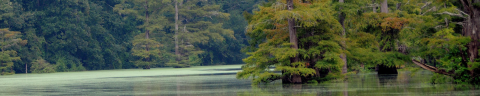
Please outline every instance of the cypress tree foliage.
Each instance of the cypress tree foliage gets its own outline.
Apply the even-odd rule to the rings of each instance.
[[[132,55],[135,56],[139,57],[135,62],[134,60],[135,65],[139,67],[141,67],[145,69],[150,69],[150,67],[155,65],[161,57],[161,52],[159,48],[160,48],[161,44],[149,38],[145,38],[145,35],[143,35],[147,33],[143,33],[136,36],[132,43],[134,47],[132,49]]]
[[[349,53],[347,54],[351,63],[358,64],[363,67],[380,67],[378,73],[381,74],[397,74],[396,67],[406,64],[409,60],[409,58],[406,54],[402,48],[405,44],[404,38],[402,38],[402,32],[403,28],[409,24],[413,20],[409,17],[405,17],[404,14],[400,14],[401,11],[397,10],[391,13],[377,13],[376,10],[369,12],[370,7],[378,7],[377,3],[387,3],[383,0],[380,2],[372,2],[375,4],[370,4],[369,1],[363,0],[358,0],[349,2],[354,2],[357,4],[349,4],[345,11],[347,19],[351,20],[346,20],[345,25],[351,35],[347,36],[348,40],[347,46],[349,46],[347,49]],[[388,5],[379,11],[386,12],[389,10]]]
[[[355,61],[363,63],[371,67],[376,65],[397,66],[404,64],[409,58],[405,54],[415,58],[414,63],[424,67],[426,64],[417,64],[423,62],[430,66],[435,66],[434,72],[452,77],[456,83],[475,83],[479,80],[477,75],[472,75],[472,71],[476,74],[476,67],[476,63],[470,63],[468,57],[473,55],[467,55],[472,38],[473,35],[466,35],[465,30],[470,30],[474,28],[463,25],[473,21],[476,19],[467,19],[469,13],[464,12],[462,8],[456,6],[463,6],[461,1],[449,2],[434,0],[430,1],[388,1],[393,4],[397,4],[397,6],[388,7],[391,13],[386,14],[371,12],[373,13],[362,13],[360,18],[355,18],[351,23],[364,23],[351,29],[359,29],[358,33],[348,36],[350,41],[349,46],[350,58]],[[439,83],[436,82],[440,75],[435,75],[432,80],[433,83]],[[379,57],[388,57],[386,58],[377,58]],[[392,11],[391,9],[397,9]],[[479,62],[474,60],[473,62]],[[472,7],[467,7],[467,9]]]
[[[17,51],[12,49],[12,47],[16,46],[20,45],[18,44],[25,45],[26,43],[27,42],[19,38],[20,36],[20,32],[12,31],[7,30],[9,29],[0,29],[0,71],[1,71],[0,75],[8,75],[13,74],[15,73],[13,69],[14,64],[13,60],[14,61],[20,60],[20,57],[17,56]]]
[[[417,18],[416,21],[423,21],[415,26],[411,26],[416,29],[411,29],[412,33],[419,34],[409,39],[418,41],[413,44],[418,44],[414,50],[418,54],[412,54],[418,58],[413,60],[418,66],[423,66],[427,65],[434,66],[434,70],[429,70],[439,74],[436,74],[432,79],[432,83],[441,83],[439,79],[443,77],[452,78],[454,83],[462,83],[479,84],[480,78],[478,65],[480,65],[478,57],[478,42],[478,26],[476,22],[480,21],[479,17],[479,11],[480,7],[476,6],[476,4],[480,4],[480,1],[476,0],[461,0],[455,1],[434,0],[419,2],[411,2],[422,7],[414,7],[414,9],[409,11],[415,13]],[[415,5],[408,4],[407,6],[411,7]]]
[[[200,57],[203,58],[203,64],[207,65],[212,64],[220,64],[224,63],[229,64],[239,64],[243,63],[242,59],[247,57],[245,52],[239,51],[243,48],[249,45],[247,40],[249,39],[245,34],[245,26],[249,25],[245,19],[242,14],[244,12],[248,13],[254,10],[258,10],[258,4],[263,4],[268,0],[210,0],[209,2],[213,3],[220,6],[223,12],[230,14],[229,19],[222,20],[224,30],[225,29],[231,29],[234,33],[234,38],[227,38],[222,42],[209,43],[208,46],[219,46],[217,47],[202,48],[209,54],[201,54]],[[268,1],[274,1],[270,0]],[[210,57],[213,56],[213,58]]]
[[[13,3],[9,1],[11,0],[1,0],[0,3],[0,20],[2,21],[6,21],[6,19],[12,18],[14,15],[13,11],[15,6],[12,4]],[[4,25],[4,26],[1,27],[3,27],[6,25],[4,24],[8,24],[8,22],[2,22],[1,25]]]
[[[115,5],[114,9],[121,14],[127,14],[132,15],[139,19],[143,20],[143,24],[137,27],[146,30],[142,35],[136,36],[132,43],[134,47],[132,49],[133,52],[132,55],[140,57],[138,60],[134,61],[136,66],[141,67],[145,69],[149,69],[155,63],[156,59],[160,57],[160,51],[158,48],[160,47],[160,43],[150,38],[152,34],[156,31],[160,31],[164,27],[165,23],[165,18],[162,14],[162,10],[159,9],[165,8],[166,3],[171,2],[168,0],[161,1],[153,0],[123,0],[122,3]]]
[[[181,67],[193,65],[200,65],[200,63],[212,64],[215,57],[214,52],[220,54],[227,44],[220,44],[228,38],[235,39],[233,30],[223,28],[223,21],[229,19],[230,14],[221,12],[220,9],[220,5],[216,5],[211,2],[200,0],[187,0],[185,1],[179,0],[179,5],[177,6],[179,11],[179,21],[182,21],[177,25],[179,26],[178,37],[178,54],[180,54],[177,64]],[[196,60],[198,60],[205,60],[202,62]],[[210,58],[206,60],[202,58]],[[226,57],[223,53],[222,55]]]
[[[293,10],[287,10],[288,3],[284,0],[280,0],[260,7],[260,11],[255,11],[253,15],[249,16],[249,24],[247,34],[253,39],[249,41],[250,45],[248,54],[250,56],[244,59],[246,65],[242,66],[242,71],[237,73],[237,78],[244,78],[242,79],[252,78],[254,84],[265,82],[269,82],[280,79],[285,83],[296,83],[317,82],[330,79],[339,76],[343,65],[342,60],[339,56],[342,51],[340,45],[340,40],[341,26],[333,15],[335,12],[331,6],[332,2],[327,0],[323,1],[311,0],[303,1],[293,0]],[[292,44],[289,39],[291,35],[288,28],[289,24],[288,19],[295,19],[295,28],[297,32],[298,42],[298,49],[292,48]],[[269,68],[273,66],[277,67],[272,72]],[[290,59],[298,56],[298,61]],[[280,70],[282,74],[273,73]],[[300,76],[299,80],[294,76]]]

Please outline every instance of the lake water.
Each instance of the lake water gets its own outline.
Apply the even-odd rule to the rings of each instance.
[[[0,76],[0,96],[17,95],[38,95],[61,96],[80,95],[97,96],[101,95],[114,96],[146,95],[155,96],[188,96],[195,95],[210,96],[214,95],[229,96],[258,96],[299,95],[316,96],[320,95],[325,96],[390,96],[441,96],[445,95],[450,96],[473,96],[480,95],[480,90],[465,86],[450,84],[429,84],[428,81],[433,73],[426,71],[417,72],[415,75],[410,75],[410,72],[401,72],[397,75],[379,76],[375,73],[358,74],[350,75],[348,81],[338,81],[318,84],[314,85],[310,84],[298,85],[282,85],[280,81],[267,84],[251,85],[250,80],[239,80],[235,78],[236,72],[240,71],[241,65],[223,65],[221,66],[201,66],[189,68],[154,68],[149,70],[135,69],[74,72],[65,72],[45,74],[19,74],[7,76]]]

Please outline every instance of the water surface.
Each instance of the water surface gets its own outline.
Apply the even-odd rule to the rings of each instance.
[[[333,95],[338,96],[344,96],[348,95],[353,96],[440,96],[444,95],[449,96],[471,96],[480,95],[480,90],[472,88],[468,86],[461,86],[453,84],[429,84],[428,81],[433,73],[426,71],[418,72],[413,76],[408,72],[401,72],[397,75],[378,75],[374,73],[359,74],[349,75],[349,79],[345,81],[338,81],[318,84],[314,85],[310,84],[298,85],[282,85],[280,81],[267,84],[261,84],[252,86],[250,80],[239,80],[235,78],[236,72],[240,71],[240,65],[223,65],[221,66],[201,66],[189,68],[154,68],[149,70],[135,69],[113,70],[74,72],[67,72],[44,74],[19,74],[8,76],[0,76],[0,95],[43,95],[56,96],[77,95],[100,96],[98,95],[121,96],[139,95],[168,96],[180,96],[201,95],[206,96],[217,95],[228,96],[277,95],[302,95],[315,96],[322,95],[329,96]]]

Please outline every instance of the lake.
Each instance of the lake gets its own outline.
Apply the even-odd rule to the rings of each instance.
[[[451,84],[432,84],[428,83],[433,73],[426,71],[417,72],[413,75],[406,71],[402,71],[397,75],[385,75],[379,76],[375,73],[363,73],[349,75],[349,79],[345,81],[340,80],[317,84],[309,84],[297,85],[283,84],[279,81],[267,84],[251,85],[250,80],[240,80],[235,78],[236,72],[240,71],[241,65],[222,65],[220,66],[197,66],[189,68],[153,68],[149,70],[135,69],[109,70],[94,71],[74,72],[65,72],[42,74],[18,74],[7,76],[0,76],[0,96],[17,95],[43,95],[56,96],[79,95],[97,96],[101,95],[114,96],[146,95],[155,96],[187,96],[198,95],[209,96],[213,95],[230,96],[247,96],[258,95],[262,96],[295,95],[318,96],[318,95],[333,96],[331,95],[340,96],[405,96],[440,96],[445,95],[452,96],[471,96],[480,95],[480,90],[467,86]]]

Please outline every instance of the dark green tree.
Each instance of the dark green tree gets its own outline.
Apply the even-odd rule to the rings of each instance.
[[[167,0],[160,1],[154,0],[141,0],[143,1],[135,0],[123,0],[122,3],[115,5],[115,9],[118,13],[132,15],[142,20],[143,24],[137,27],[145,30],[144,36],[137,36],[133,41],[133,55],[141,58],[139,60],[135,61],[135,65],[139,67],[143,67],[145,69],[149,69],[153,64],[155,60],[152,60],[160,57],[160,51],[158,48],[161,44],[151,39],[150,39],[152,31],[160,31],[165,24],[165,18],[162,14],[162,8],[165,8],[165,3],[169,3],[171,1]]]
[[[178,50],[176,54],[179,55],[177,60],[177,64],[181,65],[181,66],[200,65],[200,63],[212,64],[214,58],[218,58],[227,57],[229,54],[213,54],[217,51],[223,48],[227,48],[228,45],[224,43],[227,38],[235,40],[234,33],[233,31],[228,29],[224,29],[222,21],[224,20],[228,20],[230,14],[221,12],[220,5],[216,5],[211,2],[200,0],[188,0],[184,1],[180,0],[178,6],[178,21],[182,21],[177,23],[179,27],[177,34],[178,34]],[[203,62],[195,61],[197,60],[203,60]],[[196,65],[194,62],[198,62]],[[207,58],[209,59],[202,59]]]

